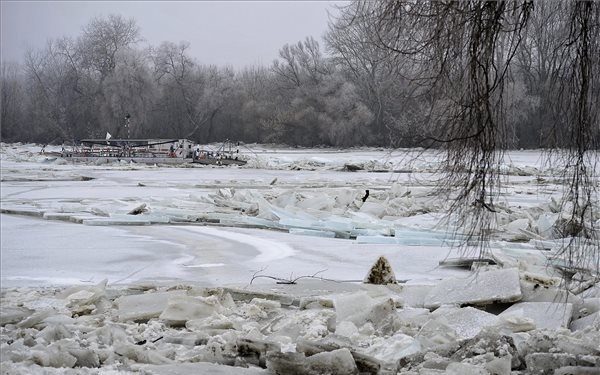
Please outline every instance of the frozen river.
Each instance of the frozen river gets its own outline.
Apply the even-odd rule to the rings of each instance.
[[[236,215],[240,211],[221,209],[209,197],[221,190],[255,192],[267,198],[292,194],[304,197],[300,205],[304,212],[323,210],[323,200],[335,200],[338,193],[350,194],[349,202],[361,197],[370,188],[372,200],[399,181],[403,181],[403,188],[418,192],[427,185],[408,174],[339,171],[346,162],[375,164],[386,157],[390,163],[406,160],[404,154],[393,157],[384,151],[304,153],[292,151],[260,154],[254,161],[272,169],[240,168],[182,168],[130,165],[99,166],[50,162],[35,153],[35,147],[31,146],[31,154],[21,154],[22,148],[7,150],[2,161],[2,206],[4,210],[16,210],[20,215],[2,214],[2,287],[96,283],[105,278],[112,284],[152,281],[170,282],[184,280],[205,285],[246,284],[257,271],[280,277],[318,274],[323,277],[339,280],[361,280],[372,263],[381,255],[387,255],[401,279],[438,279],[461,271],[437,268],[438,261],[448,255],[449,248],[442,246],[405,246],[361,243],[353,239],[332,238],[289,233],[280,230],[247,228],[199,222],[162,222],[151,225],[118,225],[107,220],[106,225],[89,225],[67,221],[73,217],[102,219],[124,213],[141,204],[146,204],[149,214],[181,217],[187,215]],[[431,225],[432,218],[422,217],[422,225]],[[289,170],[290,165],[302,166],[303,170]],[[411,225],[419,225],[420,220],[413,219]],[[375,223],[379,218],[373,217],[366,220]]]
[[[509,152],[501,169],[502,190],[498,198],[489,247],[491,263],[480,262],[473,267],[440,267],[440,261],[466,254],[457,250],[463,229],[447,211],[452,201],[435,190],[440,164],[433,153],[411,150],[357,149],[353,150],[293,149],[253,146],[245,155],[249,163],[245,167],[163,166],[122,163],[99,165],[74,164],[39,154],[39,145],[1,145],[1,250],[0,345],[3,373],[51,374],[152,375],[214,373],[229,375],[315,374],[400,373],[431,374],[540,373],[557,369],[557,373],[583,373],[600,365],[600,290],[591,273],[582,273],[584,289],[569,294],[551,261],[562,242],[556,227],[561,223],[562,170],[545,165],[539,151]],[[375,285],[362,282],[372,266],[382,255],[385,261],[380,269],[391,271],[398,283]]]

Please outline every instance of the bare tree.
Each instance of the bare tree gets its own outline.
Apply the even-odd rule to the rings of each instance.
[[[274,61],[272,68],[274,75],[274,83],[277,95],[276,104],[267,118],[262,121],[265,132],[276,138],[272,141],[298,144],[310,146],[319,143],[325,143],[329,142],[329,136],[324,136],[323,123],[326,97],[332,93],[324,90],[328,87],[326,83],[334,72],[332,65],[322,54],[318,42],[311,37],[291,46],[286,44],[280,51],[280,59]]]
[[[553,84],[562,73],[558,73],[564,68],[561,63],[562,47],[569,33],[568,10],[568,3],[560,0],[537,1],[524,31],[524,37],[515,58],[514,71],[515,86],[521,85],[522,96],[513,113],[519,113],[512,122],[515,129],[516,143],[523,147],[551,147],[551,130],[556,120],[554,113],[548,109],[554,107],[556,101],[552,94]]]
[[[152,137],[151,125],[154,105],[157,100],[157,88],[153,79],[146,54],[141,51],[133,50],[119,52],[119,62],[113,72],[105,79],[102,89],[102,96],[104,100],[100,108],[101,120],[105,127],[95,131],[103,136],[102,132],[109,130],[114,136],[129,137]],[[93,133],[92,128],[89,133]]]
[[[126,19],[119,15],[110,14],[107,18],[93,18],[83,29],[83,34],[79,40],[82,56],[82,65],[95,71],[99,76],[100,83],[113,72],[117,66],[118,52],[128,48],[140,40],[139,29],[134,19]]]
[[[368,124],[373,142],[382,143],[387,140],[393,145],[411,143],[410,134],[410,122],[405,116],[410,110],[412,98],[405,93],[413,89],[408,81],[403,79],[402,74],[404,67],[400,58],[389,49],[381,47],[377,42],[377,30],[376,25],[370,18],[371,7],[376,3],[361,1],[340,7],[340,12],[335,21],[330,23],[328,32],[324,37],[333,60],[340,69],[345,72],[348,80],[356,87],[362,101],[374,115],[372,123]]]
[[[194,138],[204,141],[210,141],[213,134],[213,121],[223,104],[223,97],[229,88],[228,77],[231,78],[232,73],[228,69],[220,70],[213,66],[199,66],[188,54],[189,43],[185,42],[178,45],[169,42],[165,42],[152,53],[155,80],[162,92],[158,105],[159,109],[170,118],[169,124],[175,131],[171,136],[183,136],[187,138]]]
[[[29,94],[36,106],[33,115],[37,119],[36,123],[50,129],[44,129],[46,143],[59,137],[63,141],[70,141],[79,136],[79,130],[77,126],[80,104],[81,95],[76,88],[79,83],[79,77],[76,70],[68,61],[60,46],[56,41],[49,41],[45,49],[39,52],[29,51],[26,56],[25,69],[31,83]]]

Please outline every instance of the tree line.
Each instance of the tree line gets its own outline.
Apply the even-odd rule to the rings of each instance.
[[[135,20],[116,15],[92,19],[76,38],[64,37],[49,41],[43,49],[27,51],[23,64],[1,62],[1,137],[4,142],[23,141],[58,143],[87,138],[103,138],[108,131],[115,137],[148,138],[187,138],[203,143],[229,139],[250,142],[311,146],[320,145],[342,147],[361,145],[401,147],[440,147],[453,137],[469,137],[472,132],[502,142],[501,148],[537,148],[569,145],[570,125],[553,108],[572,108],[573,91],[556,92],[557,83],[577,79],[572,70],[573,19],[569,4],[561,1],[507,2],[501,11],[490,2],[487,9],[478,9],[475,2],[419,2],[358,0],[341,7],[320,42],[312,37],[280,47],[279,56],[269,67],[256,65],[238,69],[206,65],[189,55],[190,44],[167,42],[145,49],[138,48],[142,36]],[[503,89],[487,93],[489,101],[464,103],[468,95],[485,91],[487,83]],[[492,135],[484,124],[499,116],[502,111],[502,126]],[[480,25],[465,25],[473,14],[479,14]],[[598,54],[591,56],[589,69],[598,70]],[[598,105],[598,85],[592,85],[590,93]],[[476,109],[491,105],[496,112],[487,114]],[[598,51],[598,39],[590,38],[590,49]],[[586,134],[598,144],[598,129]],[[432,20],[448,16],[448,23],[432,24]],[[488,38],[482,49],[472,42]],[[468,78],[488,79],[484,86]],[[588,29],[597,36],[598,24]],[[471,63],[472,72],[461,68]],[[128,129],[124,128],[127,115],[130,119]],[[469,126],[478,121],[480,129]]]

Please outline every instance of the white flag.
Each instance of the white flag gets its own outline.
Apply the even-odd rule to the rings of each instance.
[[[112,137],[110,133],[108,131],[106,134],[106,140],[108,140]]]

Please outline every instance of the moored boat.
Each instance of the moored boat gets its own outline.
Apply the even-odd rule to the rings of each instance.
[[[77,162],[96,163],[129,162],[151,164],[175,164],[196,163],[206,165],[243,165],[247,162],[239,158],[239,149],[234,152],[230,141],[226,141],[216,149],[200,149],[200,145],[194,146],[194,142],[186,139],[116,139],[107,137],[106,139],[83,139],[69,149],[64,146],[57,156],[70,161]]]

